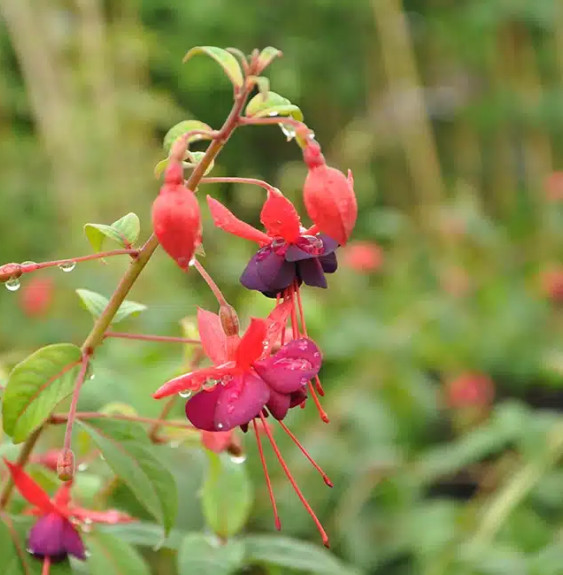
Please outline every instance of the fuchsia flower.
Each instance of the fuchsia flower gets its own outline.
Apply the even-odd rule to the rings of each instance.
[[[306,385],[320,370],[322,360],[319,349],[313,341],[307,338],[301,338],[289,341],[273,356],[269,356],[269,351],[281,328],[282,323],[253,318],[245,334],[234,346],[229,344],[227,336],[223,332],[219,316],[205,310],[198,309],[198,322],[201,340],[206,355],[214,362],[215,366],[194,371],[176,378],[164,384],[152,395],[157,399],[188,391],[200,391],[186,403],[186,416],[197,429],[212,432],[229,430],[239,426],[246,426],[265,409],[278,420],[283,419],[290,408],[303,402],[306,397]],[[213,388],[201,389],[207,382],[213,382]],[[280,305],[275,312],[279,315]]]
[[[209,196],[207,200],[215,225],[231,234],[257,242],[260,248],[250,261],[239,280],[248,289],[259,291],[270,297],[274,297],[297,282],[317,287],[327,288],[325,273],[334,273],[338,269],[335,251],[338,246],[336,241],[324,234],[313,234],[313,228],[307,230],[301,226],[300,218],[293,204],[275,188],[269,191],[261,213],[261,221],[267,233],[262,232],[240,220],[221,203]]]
[[[324,545],[328,546],[327,534],[297,485],[283,458],[265,418],[271,414],[321,475],[327,485],[332,486],[330,480],[282,421],[291,407],[302,405],[307,396],[306,386],[320,369],[322,361],[320,351],[314,342],[308,338],[292,339],[271,356],[271,351],[285,331],[288,316],[293,310],[293,300],[287,300],[275,307],[266,320],[253,318],[243,337],[225,335],[219,316],[206,310],[198,309],[198,325],[203,349],[215,366],[197,370],[168,381],[152,395],[158,399],[177,393],[189,391],[199,392],[186,402],[186,416],[196,428],[203,430],[204,444],[217,452],[224,449],[229,436],[220,436],[217,432],[228,432],[239,425],[245,432],[251,424],[253,427],[274,513],[276,529],[280,529],[281,525],[263,451],[261,433],[266,435],[285,473],[302,503],[313,519],[322,537]]]
[[[129,515],[113,510],[102,512],[81,508],[73,503],[70,496],[71,482],[63,484],[52,499],[48,495],[37,482],[30,477],[21,467],[4,459],[16,487],[21,494],[33,507],[28,513],[40,517],[29,532],[28,548],[32,554],[50,563],[61,561],[70,555],[82,560],[86,559],[85,547],[77,527],[82,523],[88,522],[114,524],[135,521]]]

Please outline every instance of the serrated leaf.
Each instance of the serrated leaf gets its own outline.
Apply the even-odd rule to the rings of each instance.
[[[209,125],[197,120],[185,120],[173,126],[166,134],[163,141],[163,147],[166,153],[169,154],[172,144],[181,136],[188,132],[196,130],[213,131]],[[193,135],[188,139],[188,143],[201,140],[210,139],[210,137],[203,135]]]
[[[225,454],[218,454],[208,451],[209,465],[202,489],[202,506],[204,516],[209,527],[220,537],[227,538],[237,534],[245,524],[251,510],[253,496],[245,465],[235,463]]]
[[[90,555],[88,559],[88,571],[89,575],[124,575],[128,574],[143,575],[150,575],[149,568],[135,548],[128,543],[109,534],[97,530],[89,534],[86,541]]]
[[[275,58],[283,56],[283,53],[279,50],[271,46],[268,46],[261,51],[258,57],[259,68],[261,71],[271,64],[271,63]]]
[[[63,343],[50,345],[38,350],[16,365],[10,374],[4,392],[2,410],[4,431],[17,443],[23,441],[48,418],[52,411],[58,403],[72,393],[76,372],[76,368],[80,363],[82,354],[80,348],[72,344]]]
[[[118,477],[132,492],[138,500],[155,519],[164,526],[165,533],[168,533],[174,523],[177,510],[177,490],[174,477],[154,453],[154,448],[142,426],[136,423],[104,419],[77,420],[78,425],[88,433],[101,452],[110,467]]]
[[[306,542],[276,535],[252,535],[243,538],[246,552],[246,558],[245,563],[264,563],[297,570],[324,575],[354,575],[358,572],[344,564],[325,549]]]
[[[33,522],[33,520],[12,517],[4,513],[0,513],[0,565],[2,568],[2,573],[8,575],[39,575],[42,573],[43,561],[30,555],[26,550],[27,544],[27,534]],[[50,575],[71,575],[72,571],[68,560],[51,564],[50,571]]]
[[[270,91],[265,99],[262,94],[256,94],[248,103],[245,110],[245,115],[249,117],[285,116],[289,116],[299,121],[303,121],[303,115],[300,109],[294,105],[287,99],[276,93]]]
[[[228,541],[225,545],[215,538],[199,533],[189,533],[182,542],[177,558],[179,575],[229,575],[236,572],[243,565],[244,555],[244,544],[239,541]]]
[[[195,55],[200,54],[205,54],[213,58],[218,63],[219,63],[233,84],[239,88],[243,86],[244,80],[242,70],[236,58],[226,50],[217,47],[209,46],[198,46],[189,50],[184,57],[183,62],[185,62]]]
[[[103,312],[107,306],[109,300],[100,294],[86,289],[75,289],[85,308],[91,313],[94,318],[98,318]],[[115,324],[132,315],[136,315],[147,309],[146,305],[135,302],[126,300],[120,306],[111,323]]]
[[[108,238],[116,242],[124,248],[128,248],[132,246],[138,238],[140,231],[140,222],[138,216],[132,211],[110,225],[89,223],[85,224],[84,229],[85,234],[93,249],[97,252],[101,251],[105,239]]]

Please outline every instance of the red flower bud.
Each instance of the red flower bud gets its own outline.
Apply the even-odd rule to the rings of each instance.
[[[197,247],[201,242],[201,221],[199,205],[193,192],[184,186],[181,161],[172,156],[165,173],[165,182],[160,191],[159,195],[153,203],[152,212],[153,225],[154,231],[162,247],[176,262],[183,269],[187,269]]]
[[[452,408],[458,408],[477,407],[481,408],[486,407],[492,404],[495,393],[495,387],[493,382],[488,375],[476,372],[466,372],[451,380],[446,383],[446,398],[448,405]]]
[[[308,174],[304,186],[304,203],[309,215],[320,231],[326,234],[341,244],[345,245],[354,227],[357,216],[357,204],[353,186],[353,178],[350,170],[347,177],[337,169],[327,166],[318,143],[310,141],[304,150],[304,159],[309,168]]]
[[[365,273],[376,272],[382,266],[384,258],[382,248],[374,242],[354,242],[349,244],[345,249],[343,261],[344,265],[360,273]]]

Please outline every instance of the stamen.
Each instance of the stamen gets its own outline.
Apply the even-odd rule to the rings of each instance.
[[[289,289],[290,291],[290,295],[292,300],[291,315],[291,322],[293,335],[293,339],[299,339],[299,329],[296,310],[295,300],[294,296],[296,291],[294,283]]]
[[[329,487],[333,487],[333,483],[322,469],[314,460],[297,438],[283,422],[284,421],[279,420],[279,423],[282,428],[297,446],[313,466],[320,474],[324,481]]]
[[[303,505],[313,520],[322,537],[323,545],[328,548],[329,546],[329,539],[327,534],[319,520],[299,488],[286,464],[267,424],[263,416],[261,414],[260,417],[264,430],[281,465],[288,479]]]
[[[50,556],[45,556],[44,558],[43,565],[41,573],[41,575],[49,575],[50,571],[51,560]]]
[[[308,387],[316,407],[323,422],[329,423],[329,418],[327,414],[321,405],[317,395],[314,387],[311,381],[308,382]]]
[[[268,491],[272,506],[274,515],[275,522],[275,526],[278,531],[281,530],[281,522],[278,514],[277,507],[268,471],[267,466],[264,455],[262,445],[257,426],[255,418],[252,422],[255,433],[259,454],[265,477]],[[267,423],[264,422],[264,425],[267,426]]]

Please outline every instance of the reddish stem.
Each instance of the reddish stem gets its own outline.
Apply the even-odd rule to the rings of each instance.
[[[221,291],[217,285],[211,277],[206,271],[198,260],[194,258],[194,266],[208,285],[212,292],[216,298],[220,306],[227,306],[229,305]]]
[[[185,344],[202,345],[200,340],[171,336],[148,335],[142,334],[135,334],[119,332],[112,332],[110,331],[105,333],[104,338],[115,338],[135,340],[169,343],[181,343]]]
[[[95,412],[75,412],[75,418],[80,420],[97,419],[110,419],[128,421],[158,425],[164,427],[172,427],[181,429],[192,430],[196,429],[191,424],[178,422],[173,422],[161,419],[150,418],[138,416],[133,416],[122,414],[110,414]],[[54,424],[59,424],[63,423],[69,419],[70,413],[68,414],[53,414],[50,419],[50,422]]]
[[[275,526],[278,531],[281,530],[281,522],[278,514],[276,502],[271,483],[261,441],[259,431],[257,427],[256,421],[254,418],[252,422],[255,433],[259,455],[263,469],[267,486],[268,491],[272,506],[274,515]]]
[[[78,257],[44,262],[21,265],[21,273],[28,273],[42,269],[67,264],[72,264],[114,256],[121,255],[130,255],[136,258],[140,251],[136,249],[121,249],[104,252],[101,252]]]
[[[313,466],[320,474],[324,481],[329,487],[333,487],[333,483],[322,469],[314,460],[297,438],[283,422],[284,421],[279,420],[278,422],[282,428],[298,447]]]
[[[266,422],[264,416],[260,413],[260,418],[265,432],[280,463],[280,464],[292,486],[305,508],[315,523],[321,535],[324,547],[329,547],[329,539],[327,534],[319,520],[299,488],[282,456],[280,451]]]
[[[63,447],[63,451],[70,450],[71,448],[72,430],[76,414],[77,406],[81,388],[85,378],[90,359],[90,355],[83,352],[80,370],[75,381],[70,408],[67,417],[67,424],[65,432]]]
[[[263,188],[267,191],[272,193],[277,194],[281,193],[279,189],[262,180],[252,178],[230,177],[207,177],[202,179],[200,183],[204,184],[223,183],[239,183],[244,184],[255,185],[259,186]]]

